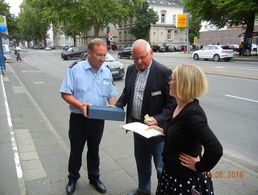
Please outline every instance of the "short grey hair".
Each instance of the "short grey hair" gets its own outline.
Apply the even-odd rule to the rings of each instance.
[[[148,53],[150,53],[151,49],[151,47],[149,43],[150,42],[145,41],[147,40],[141,39],[139,39],[135,41],[132,46],[132,50],[133,50],[138,47],[141,46],[145,46],[147,54]]]
[[[106,42],[102,39],[98,38],[94,38],[96,39],[91,40],[89,44],[88,45],[88,49],[92,51],[94,50],[95,46],[99,46],[100,45],[106,46]]]

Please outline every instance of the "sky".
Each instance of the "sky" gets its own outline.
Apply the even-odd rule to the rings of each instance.
[[[10,8],[10,12],[16,15],[17,16],[20,10],[19,8],[20,4],[24,1],[22,0],[5,0],[5,2],[9,4]]]

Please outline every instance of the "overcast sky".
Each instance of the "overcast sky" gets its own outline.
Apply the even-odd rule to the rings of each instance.
[[[10,8],[10,12],[16,15],[17,16],[20,10],[19,9],[19,5],[24,1],[22,0],[5,0],[5,2],[9,4]]]

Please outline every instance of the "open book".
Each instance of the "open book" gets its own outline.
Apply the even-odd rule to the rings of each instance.
[[[145,124],[138,122],[132,122],[134,123],[130,123],[123,125],[122,124],[122,128],[135,132],[147,138],[153,137],[154,136],[165,135],[160,132],[152,128],[149,128],[149,126]]]

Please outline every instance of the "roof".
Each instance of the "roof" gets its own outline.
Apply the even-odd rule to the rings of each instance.
[[[174,6],[172,7],[177,6],[183,6],[179,4],[174,2],[169,2],[165,0],[148,0],[146,1],[150,4],[148,5],[152,5],[167,6]]]

